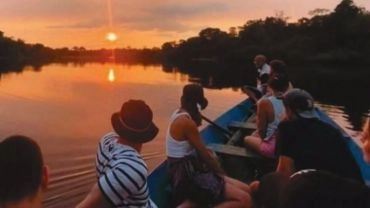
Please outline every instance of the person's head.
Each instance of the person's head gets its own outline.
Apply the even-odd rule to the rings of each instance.
[[[114,130],[122,139],[132,144],[141,146],[141,144],[148,142],[155,138],[159,130],[153,122],[153,113],[151,109],[144,101],[140,100],[129,100],[123,104],[120,111],[112,114],[111,119],[111,123]]]
[[[269,65],[270,65],[271,70],[270,74],[273,75],[287,75],[287,71],[286,67],[287,69],[286,63],[281,60],[279,60],[275,59],[277,60],[272,60]]]
[[[285,187],[282,195],[281,196],[281,207],[285,208],[308,207],[337,208],[368,208],[370,204],[370,189],[361,182],[348,178],[323,170],[314,170],[303,170],[291,176]]]
[[[8,204],[16,204],[25,201],[32,203],[41,205],[42,199],[42,192],[47,188],[48,180],[48,169],[44,164],[42,155],[39,145],[33,140],[25,136],[15,135],[4,139],[0,144],[0,207],[7,207]]]
[[[269,77],[268,83],[268,87],[275,93],[284,93],[289,87],[289,81],[286,76],[277,75],[273,75]]]
[[[262,67],[263,64],[266,63],[266,57],[264,55],[260,54],[259,54],[255,56],[254,61],[255,66],[258,68]]]
[[[370,163],[370,118],[368,118],[363,128],[363,134],[361,140],[363,144],[362,149],[364,157],[364,160],[368,163]]]
[[[272,173],[268,173],[261,177],[261,178],[254,193],[253,192],[256,204],[260,206],[257,207],[271,208],[274,208],[279,207],[280,201],[287,183],[288,183],[289,179],[289,177],[281,173],[277,172],[270,172]]]
[[[194,121],[199,125],[201,124],[201,116],[198,107],[198,104],[202,110],[206,108],[208,104],[208,100],[206,99],[204,95],[204,91],[202,86],[197,84],[188,84],[183,87],[183,90],[181,98],[181,107],[187,111],[191,116]]]
[[[314,101],[313,97],[307,92],[304,90],[296,88],[297,89],[292,89],[286,92],[283,97],[283,102],[285,107],[286,113],[288,119],[297,118],[295,117],[301,118],[310,119],[319,117],[315,110]]]

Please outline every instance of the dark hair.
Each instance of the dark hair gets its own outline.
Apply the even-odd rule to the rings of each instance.
[[[198,125],[200,125],[202,120],[201,115],[198,108],[198,104],[200,105],[202,109],[206,108],[208,104],[208,101],[204,96],[203,86],[196,84],[188,84],[183,87],[183,93],[181,97],[181,107],[187,111],[190,115],[193,121]]]
[[[254,193],[256,204],[260,206],[257,207],[274,208],[276,208],[280,206],[281,197],[283,194],[285,187],[289,180],[289,177],[284,175],[284,174],[277,172],[272,172],[264,175],[260,180],[260,184],[258,190]]]
[[[270,62],[271,73],[274,74],[280,74],[287,75],[287,69],[286,69],[287,67],[284,61],[275,59]]]
[[[0,201],[1,203],[21,200],[27,196],[31,196],[36,193],[40,186],[42,178],[43,162],[41,151],[37,143],[28,137],[19,135],[15,135],[7,138],[0,143]]]
[[[193,100],[188,100],[183,97],[181,97],[181,107],[187,111],[191,117],[194,122],[198,125],[201,125],[201,121],[202,121],[201,115],[197,106],[197,102]]]
[[[291,177],[285,188],[281,197],[281,207],[287,208],[296,207],[308,207],[343,208],[368,208],[370,205],[370,189],[365,185],[354,180],[341,177],[332,173],[320,170],[322,171],[313,171],[301,174]]]
[[[332,173],[320,170],[304,170],[288,177],[278,172],[269,173],[263,176],[260,180],[260,184],[258,189],[255,193],[255,200],[258,206],[258,207],[275,208],[317,207],[330,208],[368,208],[370,204],[370,189],[365,185],[354,180],[341,177]]]
[[[280,75],[276,74],[271,76],[270,77],[268,81],[268,86],[275,91],[280,92],[285,92],[289,87],[289,81],[285,75]]]

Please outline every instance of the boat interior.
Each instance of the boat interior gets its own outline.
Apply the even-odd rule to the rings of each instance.
[[[247,183],[259,179],[263,175],[267,173],[275,170],[277,162],[276,160],[264,157],[263,157],[251,149],[246,147],[243,143],[244,137],[253,133],[256,129],[256,113],[251,109],[246,114],[242,121],[231,121],[227,126],[227,130],[231,132],[231,134],[224,134],[224,143],[208,143],[207,147],[215,152],[223,168],[228,176],[238,179]]]

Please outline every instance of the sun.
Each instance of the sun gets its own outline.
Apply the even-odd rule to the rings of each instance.
[[[118,36],[113,32],[109,32],[108,34],[107,32],[106,38],[107,40],[113,42],[117,40],[118,38]]]

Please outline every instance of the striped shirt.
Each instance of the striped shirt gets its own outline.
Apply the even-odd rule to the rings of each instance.
[[[117,141],[119,137],[116,133],[111,132],[102,137],[101,141],[99,142],[96,159],[96,168],[99,187],[106,197],[115,207],[132,208],[156,208],[157,206],[150,200],[147,182],[148,170],[145,162],[136,150],[129,146],[118,143]]]

